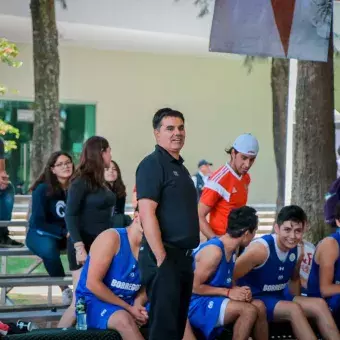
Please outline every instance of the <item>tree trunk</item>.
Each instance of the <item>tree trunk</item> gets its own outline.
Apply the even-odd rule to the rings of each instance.
[[[58,36],[55,13],[55,5],[54,0],[31,0],[30,6],[31,10],[33,35],[33,51],[35,94],[35,117],[33,133],[31,159],[31,179],[37,178],[43,168],[50,154],[60,148],[59,107],[59,65],[58,42]]]
[[[285,203],[285,181],[286,159],[287,126],[288,95],[289,91],[289,60],[287,59],[272,58],[271,73],[272,102],[273,104],[273,128],[274,150],[277,172],[277,189],[276,212],[276,216]]]
[[[324,202],[324,196],[332,182],[336,177],[335,136],[334,111],[334,84],[333,61],[333,44],[331,31],[331,36],[327,63],[304,61],[298,62],[298,68],[296,102],[296,123],[294,131],[294,152],[292,202],[300,206],[306,211],[309,221],[309,230],[306,238],[315,243],[330,233],[329,227],[324,222],[323,210]]]

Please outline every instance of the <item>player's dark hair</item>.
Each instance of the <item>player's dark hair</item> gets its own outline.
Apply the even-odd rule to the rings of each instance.
[[[173,110],[170,108],[163,108],[159,110],[155,113],[155,114],[152,121],[153,127],[153,129],[155,129],[159,130],[161,126],[162,119],[166,117],[175,117],[180,118],[183,122],[184,124],[185,120],[183,115],[181,112],[174,110]]]
[[[334,217],[336,220],[340,220],[340,203],[339,201],[336,205],[334,213]]]
[[[240,207],[242,208],[233,209],[229,215],[228,220],[228,227],[227,232],[232,238],[236,238],[240,237],[247,231],[252,233],[257,229],[258,225],[258,219],[257,212],[254,208],[247,206]]]
[[[307,216],[304,210],[300,207],[296,205],[290,205],[282,208],[278,214],[276,223],[280,226],[285,222],[287,221],[291,221],[297,223],[305,224],[307,221]]]
[[[236,154],[239,152],[233,147],[229,147],[231,148],[226,148],[225,151],[227,154],[231,155],[233,150],[235,151],[235,155]]]

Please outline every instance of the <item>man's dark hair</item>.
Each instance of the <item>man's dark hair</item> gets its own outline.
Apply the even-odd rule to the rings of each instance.
[[[340,220],[340,203],[339,201],[336,205],[334,213],[334,217],[336,220]]]
[[[232,210],[229,215],[228,220],[228,227],[227,232],[232,238],[236,238],[241,237],[248,230],[251,234],[258,226],[258,219],[257,212],[254,208],[247,206],[243,206],[243,207]]]
[[[233,147],[229,147],[231,148],[226,148],[225,151],[227,154],[231,155],[233,150],[235,151],[235,155],[236,154],[239,152]]]
[[[168,117],[176,117],[182,119],[184,124],[185,120],[183,115],[181,112],[174,110],[173,110],[170,108],[163,108],[159,110],[155,113],[155,114],[152,121],[153,127],[153,129],[155,129],[159,130],[161,126],[161,122],[163,118]]]
[[[276,223],[280,226],[285,222],[288,221],[292,221],[292,222],[305,224],[307,221],[307,216],[304,210],[300,207],[296,205],[290,205],[282,208],[278,214]]]
[[[340,156],[340,145],[337,149],[338,156]]]

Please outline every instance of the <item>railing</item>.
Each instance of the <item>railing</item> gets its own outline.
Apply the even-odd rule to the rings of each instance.
[[[12,224],[9,228],[10,233],[13,238],[18,241],[24,242],[26,235],[26,229],[23,224],[27,221],[28,208],[29,206],[30,195],[17,195],[15,198],[15,203],[12,216]],[[274,221],[275,215],[275,204],[248,204],[258,210],[259,222],[259,227],[256,235],[257,237],[267,233],[271,232]],[[133,212],[132,203],[126,205],[126,213],[132,216]]]

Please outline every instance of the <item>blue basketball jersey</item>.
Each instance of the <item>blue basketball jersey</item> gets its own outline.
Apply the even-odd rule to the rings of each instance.
[[[315,256],[316,252],[315,251],[314,255],[311,269],[309,277],[307,286],[308,288],[308,296],[319,297],[321,297],[320,287],[319,272],[319,267],[320,267],[315,261]],[[340,284],[340,255],[334,265],[334,273],[333,284]],[[333,233],[333,234],[328,237],[330,237],[334,238],[338,243],[339,248],[340,250],[340,233]]]
[[[211,296],[192,294],[191,300],[190,302],[188,315],[191,324],[194,329],[199,329],[206,339],[210,340],[214,339],[223,331],[223,327],[217,327],[221,306],[223,302],[226,298],[222,296]],[[236,254],[233,253],[229,261],[227,261],[223,243],[219,238],[214,238],[200,245],[200,246],[194,253],[194,258],[201,250],[210,245],[214,245],[220,248],[222,252],[222,256],[214,274],[205,282],[205,284],[216,287],[225,288],[232,288],[232,279],[234,267],[236,259]],[[195,268],[195,260],[194,262],[194,270]]]
[[[141,286],[141,282],[137,260],[133,256],[128,238],[127,230],[123,228],[112,229],[120,235],[120,247],[118,252],[113,259],[107,272],[103,280],[104,283],[113,293],[121,298],[128,303],[132,304]],[[77,297],[82,296],[92,298],[94,295],[86,286],[89,264],[91,255],[90,253],[83,267],[78,285],[76,291]]]
[[[232,277],[236,259],[236,255],[237,254],[233,253],[229,261],[227,261],[223,243],[219,238],[215,237],[204,243],[200,245],[198,249],[194,253],[194,258],[193,265],[195,271],[195,258],[199,252],[207,246],[214,245],[220,248],[222,252],[221,260],[214,274],[208,280],[205,284],[216,287],[227,288],[232,288]],[[192,294],[193,298],[196,294]]]
[[[253,296],[271,293],[281,293],[284,289],[293,275],[297,260],[298,252],[297,247],[290,250],[287,255],[285,261],[280,260],[277,254],[273,235],[266,235],[262,237],[267,243],[269,247],[269,256],[267,260],[263,265],[253,269],[242,278],[238,280],[238,285],[243,286],[250,286]]]

